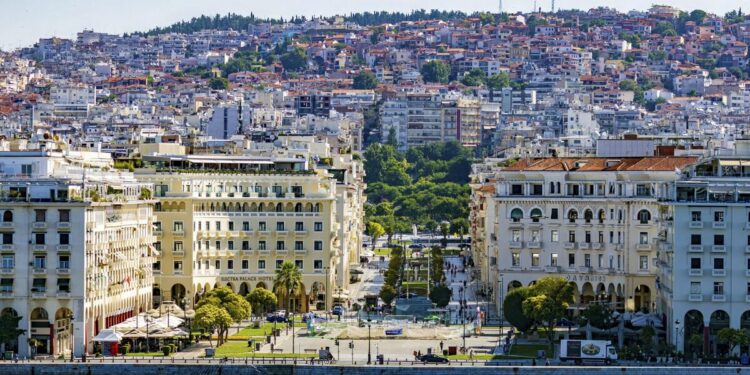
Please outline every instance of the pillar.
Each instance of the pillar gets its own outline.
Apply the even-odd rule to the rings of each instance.
[[[709,353],[710,349],[710,331],[709,322],[704,322],[703,341],[703,352],[705,353]]]

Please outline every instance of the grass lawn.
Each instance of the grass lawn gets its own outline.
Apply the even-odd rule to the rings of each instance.
[[[230,341],[217,348],[216,347],[215,357],[219,358],[223,357],[238,358],[262,357],[265,358],[310,358],[317,357],[317,353],[254,353],[253,348],[247,346],[246,342],[238,341]]]
[[[159,351],[160,352],[130,352],[124,356],[131,357],[164,357],[163,352]]]
[[[252,325],[241,329],[237,334],[230,335],[229,340],[237,340],[242,339],[246,340],[251,337],[264,337],[264,335],[270,335],[273,328],[274,324],[269,322],[263,322],[259,328],[253,328]],[[277,323],[276,328],[283,328],[284,323]]]
[[[549,346],[545,344],[517,344],[512,346],[510,354],[511,356],[520,357],[537,358],[537,350],[544,350],[549,355]]]
[[[391,253],[391,249],[389,248],[376,248],[374,252],[374,255],[377,256],[390,256]]]

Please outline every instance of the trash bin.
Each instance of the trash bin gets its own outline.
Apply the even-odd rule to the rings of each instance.
[[[537,350],[537,358],[546,358],[546,355],[545,350]]]
[[[209,358],[214,357],[215,352],[215,348],[205,348],[205,357]]]
[[[381,365],[383,365],[384,361],[384,355],[380,354],[381,355],[377,355],[377,362]]]
[[[248,339],[247,343],[248,347],[253,347],[254,343],[254,340],[252,339]]]
[[[448,355],[456,355],[458,350],[457,351],[457,346],[449,346],[448,349]]]
[[[271,336],[269,335],[267,336],[266,337],[266,343],[271,343]]]
[[[261,349],[261,343],[259,342],[255,342],[255,351],[260,351]]]

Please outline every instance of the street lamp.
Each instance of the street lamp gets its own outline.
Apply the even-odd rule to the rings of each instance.
[[[465,354],[466,348],[466,318],[465,318],[467,306],[465,296],[466,298],[466,288],[467,284],[466,280],[463,280],[462,297],[460,302],[461,306],[461,316],[463,327],[462,335],[463,341],[463,345],[462,347]]]
[[[681,331],[680,322],[679,320],[675,320],[674,324],[675,326],[674,347],[675,345],[676,350],[679,350],[678,343],[679,345],[679,341],[678,338]],[[685,348],[683,348],[683,352],[685,352]]]
[[[292,353],[294,357],[295,351],[295,343],[294,322],[294,315],[291,308],[291,296],[293,289],[290,288],[289,291],[288,297],[289,303],[288,301],[289,309],[289,313],[291,322],[292,338]]]
[[[367,324],[368,328],[368,358],[367,365],[371,364],[371,319],[369,315],[369,309],[368,312]]]

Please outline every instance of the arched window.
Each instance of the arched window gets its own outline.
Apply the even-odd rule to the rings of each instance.
[[[541,210],[539,208],[535,208],[531,210],[530,215],[531,218],[533,222],[539,222],[543,215]]]
[[[300,203],[299,203],[295,204],[295,206],[294,211],[297,212],[302,212],[302,204]]]
[[[604,210],[602,209],[600,209],[598,213],[598,220],[600,224],[603,224],[605,220],[606,216],[606,214]]]
[[[511,221],[514,222],[520,222],[520,221],[523,217],[523,212],[522,210],[518,208],[514,208],[511,212]]]
[[[651,215],[649,211],[645,209],[638,211],[638,219],[640,224],[648,224],[651,219]]]
[[[586,209],[584,212],[584,218],[586,223],[590,223],[592,221],[593,217],[593,213],[590,209]]]
[[[277,203],[275,210],[277,212],[283,212],[283,205],[281,203]]]
[[[316,203],[313,207],[313,212],[320,212],[320,207],[321,209],[320,203]]]
[[[13,220],[13,215],[12,211],[8,210],[6,210],[3,215],[3,222],[12,222]]]
[[[575,209],[571,209],[568,213],[568,218],[570,223],[575,223],[578,217],[578,213]]]
[[[550,185],[549,188],[549,192],[550,194],[554,194],[555,192],[555,187],[554,182],[550,182],[549,185]]]

